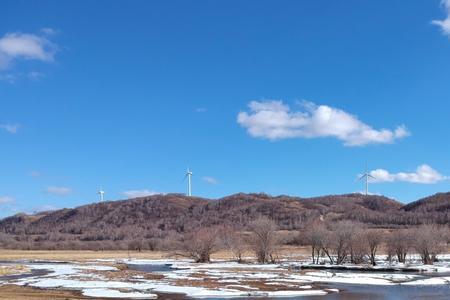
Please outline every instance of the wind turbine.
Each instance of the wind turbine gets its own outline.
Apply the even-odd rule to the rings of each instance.
[[[368,189],[369,185],[369,179],[375,179],[375,177],[374,177],[368,172],[367,167],[366,165],[366,168],[365,173],[358,179],[360,180],[365,179],[365,195],[367,196],[369,193]]]
[[[101,186],[100,189],[97,194],[98,194],[100,198],[100,202],[103,202],[104,200],[104,196],[105,192],[102,188]]]
[[[192,171],[188,168],[186,173],[185,176],[185,180],[187,177],[188,181],[188,192],[187,194],[190,198],[192,195],[192,175],[193,175]]]

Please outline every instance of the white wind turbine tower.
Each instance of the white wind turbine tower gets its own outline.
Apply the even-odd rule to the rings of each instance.
[[[367,196],[369,193],[369,189],[368,191],[369,185],[369,179],[375,179],[375,177],[374,177],[368,172],[367,167],[366,165],[366,168],[365,173],[358,179],[360,180],[365,179],[365,195]]]
[[[105,192],[102,188],[101,186],[100,188],[97,194],[98,194],[100,198],[100,202],[103,202],[104,200],[104,196]]]
[[[188,168],[186,173],[185,176],[185,180],[187,177],[188,181],[188,192],[187,194],[189,197],[192,196],[192,175],[193,175],[192,171]]]

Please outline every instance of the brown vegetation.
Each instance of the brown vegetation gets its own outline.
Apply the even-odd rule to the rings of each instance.
[[[46,300],[50,299],[55,300],[63,300],[86,299],[92,299],[89,297],[85,297],[81,295],[81,292],[75,291],[49,290],[45,290],[34,288],[22,286],[12,285],[4,285],[0,287],[0,299],[15,300]]]
[[[311,256],[313,264],[320,264],[320,257],[327,257],[329,263],[339,265],[344,263],[361,264],[371,263],[375,267],[377,251],[383,245],[385,246],[389,261],[396,260],[401,263],[405,263],[407,259],[407,255],[414,252],[419,254],[424,264],[431,264],[436,261],[437,255],[445,252],[449,241],[449,230],[447,226],[429,225],[421,225],[416,227],[405,229],[398,229],[390,232],[381,230],[367,229],[363,224],[347,221],[327,226],[323,223],[310,227],[306,232],[301,235],[305,244],[311,247]]]
[[[329,255],[338,263],[349,259],[355,263],[368,253],[377,251],[380,242],[377,236],[367,234],[365,227],[377,232],[381,229],[403,234],[404,229],[424,224],[448,225],[450,220],[450,193],[436,195],[405,206],[398,202],[381,196],[368,196],[354,194],[303,199],[286,196],[271,197],[265,194],[237,194],[217,200],[212,200],[186,196],[178,194],[158,195],[127,200],[106,202],[38,214],[32,216],[21,214],[0,220],[0,248],[31,250],[87,250],[102,251],[109,250],[150,251],[189,250],[182,244],[189,239],[200,239],[194,235],[205,228],[229,228],[218,235],[220,239],[214,241],[212,251],[216,248],[230,249],[238,262],[242,259],[242,253],[250,246],[248,232],[252,230],[252,222],[261,217],[271,219],[279,230],[304,233],[299,241],[292,236],[285,239],[286,244],[311,244],[315,262],[322,255]],[[407,236],[384,241],[391,255],[402,261],[408,252],[417,249],[409,244]],[[342,231],[330,233],[327,227],[334,226],[343,227]],[[358,223],[359,232],[344,224]],[[354,241],[369,240],[364,247]],[[309,232],[311,226],[315,229]]]
[[[260,263],[275,262],[275,253],[280,242],[279,238],[276,234],[276,224],[271,220],[265,217],[261,217],[252,222],[249,227],[250,227],[251,234],[248,238],[249,245],[253,252],[258,262]]]

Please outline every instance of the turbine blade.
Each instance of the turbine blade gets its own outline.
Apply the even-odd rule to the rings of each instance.
[[[362,175],[361,177],[359,177],[358,181],[359,179],[359,181],[363,179],[368,175],[366,174]]]

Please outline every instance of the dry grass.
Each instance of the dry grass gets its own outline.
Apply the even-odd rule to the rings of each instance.
[[[85,261],[97,259],[125,259],[131,257],[139,259],[159,259],[166,258],[168,254],[167,252],[139,252],[117,251],[49,251],[51,250],[42,251],[9,250],[0,250],[0,260],[18,260],[22,259],[35,260],[50,260],[73,261]]]
[[[45,290],[13,285],[7,285],[3,286],[0,286],[0,299],[17,300],[58,300],[89,299],[93,299],[86,297],[82,296],[80,292],[69,291],[55,290]]]
[[[12,275],[24,273],[30,270],[26,267],[22,265],[15,265],[13,266],[0,266],[0,276],[3,276]]]
[[[125,259],[129,258],[140,259],[161,259],[170,258],[171,252],[151,251],[136,252],[120,251],[52,251],[48,250],[44,251],[6,250],[0,250],[0,260],[19,260],[23,259],[34,260],[48,260],[71,261],[75,261],[80,262],[98,259]],[[309,248],[305,247],[295,247],[285,246],[279,251],[278,256],[281,257],[300,258],[309,255]],[[212,255],[212,259],[221,259],[228,260],[233,258],[230,252],[226,251],[220,251]],[[250,257],[253,255],[249,252],[244,254],[244,257]]]

